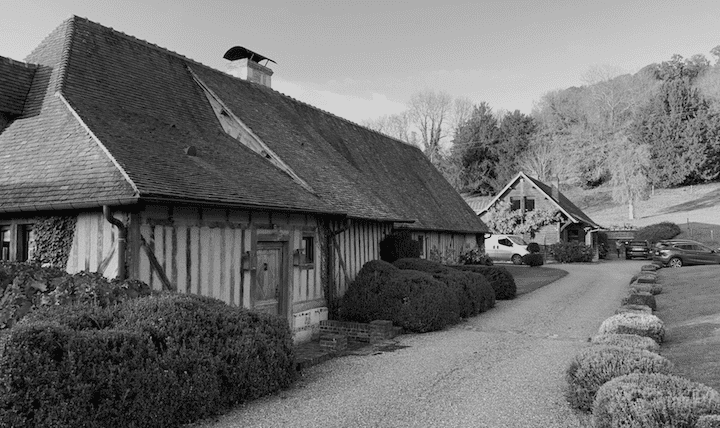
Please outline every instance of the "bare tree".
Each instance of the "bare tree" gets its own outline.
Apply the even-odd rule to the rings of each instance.
[[[362,125],[374,130],[385,134],[389,136],[408,143],[418,145],[416,132],[412,130],[408,110],[396,114],[386,115],[373,119],[363,121]]]
[[[648,145],[638,145],[630,143],[626,136],[621,136],[612,142],[612,148],[608,161],[612,176],[610,183],[613,189],[613,201],[628,204],[628,219],[632,221],[635,217],[635,206],[638,201],[647,197],[648,181],[646,171],[650,166],[650,151]]]
[[[425,153],[433,164],[437,163],[440,157],[440,141],[446,134],[447,121],[452,113],[452,97],[448,94],[444,92],[437,92],[430,90],[426,90],[412,95],[410,99],[408,113],[412,125],[418,129],[420,136],[420,142]]]

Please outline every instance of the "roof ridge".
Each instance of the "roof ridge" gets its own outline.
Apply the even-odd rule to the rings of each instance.
[[[6,63],[10,65],[13,65],[22,66],[26,68],[35,69],[39,68],[37,64],[21,61],[15,60],[11,58],[2,56],[0,56],[0,62]]]
[[[66,81],[68,65],[72,50],[75,27],[75,21],[77,17],[73,15],[67,21],[64,36],[62,51],[58,67],[58,77],[55,89],[56,92],[62,92],[65,86],[65,81]]]
[[[147,41],[125,33],[111,27],[107,27],[90,19],[74,15],[69,19],[82,20],[88,24],[93,25],[112,32],[122,37],[150,48],[173,56],[196,65],[209,68],[232,78],[247,83],[260,86],[266,90],[270,90],[297,103],[304,105],[343,121],[371,132],[376,133],[397,142],[420,150],[420,147],[373,129],[340,116],[316,106],[300,100],[270,87],[243,79],[190,58],[176,52]]]

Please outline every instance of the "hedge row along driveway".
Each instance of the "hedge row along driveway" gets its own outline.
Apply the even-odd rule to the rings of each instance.
[[[279,395],[249,403],[215,421],[199,424],[199,428],[257,427],[372,426],[579,427],[589,426],[585,416],[571,409],[564,396],[565,386],[564,372],[573,356],[586,347],[588,338],[595,335],[601,322],[616,309],[617,304],[627,291],[627,280],[644,262],[623,262],[557,266],[570,273],[558,281],[512,300],[498,300],[494,308],[444,331],[400,336],[398,344],[409,348],[376,355],[343,357],[307,370],[297,385]]]

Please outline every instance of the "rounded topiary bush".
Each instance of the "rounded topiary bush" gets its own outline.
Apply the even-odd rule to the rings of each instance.
[[[641,336],[634,334],[603,334],[594,336],[590,342],[594,345],[602,345],[624,347],[639,349],[643,349],[655,353],[659,352],[660,346],[653,340],[648,337]]]
[[[710,415],[703,415],[699,417],[697,422],[694,428],[720,428],[720,415],[716,414]]]
[[[633,283],[630,287],[631,293],[635,294],[640,293],[649,293],[653,295],[661,294],[663,289],[662,285],[658,284],[638,283]]]
[[[398,273],[399,269],[387,262],[375,260],[366,263],[357,274],[355,279],[351,282],[342,298],[340,306],[340,318],[344,320],[366,323],[387,317],[389,313],[384,300],[384,288],[392,275]]]
[[[483,275],[468,271],[461,271],[436,262],[422,259],[399,259],[393,265],[404,270],[414,270],[429,273],[436,279],[444,283],[453,290],[457,297],[459,317],[465,318],[476,315],[489,309],[495,305],[495,293],[488,281]]]
[[[380,243],[380,259],[391,263],[402,258],[413,258],[420,257],[421,253],[421,245],[419,241],[412,238],[411,232],[407,230],[400,230],[386,236]]]
[[[530,242],[527,246],[527,251],[532,254],[539,253],[540,253],[541,249],[538,243],[534,242]]]
[[[591,410],[596,392],[606,382],[618,376],[637,372],[648,373],[669,373],[672,368],[672,363],[663,357],[651,352],[639,349],[610,346],[592,346],[579,353],[571,362],[566,372],[566,378],[568,385],[566,397],[572,407],[586,411]]]
[[[635,313],[621,313],[604,320],[599,329],[600,334],[620,333],[629,334],[635,334],[651,338],[656,342],[660,344],[664,340],[665,332],[664,324],[660,318],[651,314]]]
[[[617,309],[616,308],[615,314],[628,313],[639,313],[652,314],[652,310],[650,307],[643,305],[624,305]]]
[[[510,300],[515,298],[517,293],[517,286],[513,276],[505,267],[499,266],[462,265],[454,265],[452,268],[459,270],[477,273],[483,275],[488,281],[495,293],[495,298],[499,300]]]
[[[635,282],[645,284],[653,284],[657,282],[657,277],[654,273],[652,274],[644,273],[640,275],[639,275],[636,280]]]
[[[659,268],[659,266],[654,264],[647,264],[649,265],[644,265],[641,267],[641,271],[646,272],[654,272],[658,270]]]
[[[522,256],[522,263],[531,267],[535,267],[540,266],[544,264],[544,260],[542,254],[536,253],[532,253]]]
[[[702,415],[720,412],[720,394],[712,388],[680,377],[658,373],[652,374],[636,373],[614,378],[598,389],[593,406],[594,427],[601,428],[630,427],[659,427],[690,428],[699,426],[698,421]]]
[[[661,240],[672,239],[682,232],[680,228],[677,224],[670,222],[660,222],[660,223],[649,225],[642,228],[637,231],[633,239],[638,240],[645,240],[651,243],[657,242]]]
[[[655,297],[651,293],[645,292],[633,292],[631,290],[630,294],[622,299],[622,305],[644,305],[650,307],[653,311],[657,310],[657,306]]]
[[[391,319],[394,324],[402,327],[406,330],[419,333],[440,330],[446,326],[459,322],[457,295],[446,284],[435,279],[428,273],[410,270],[402,270],[396,274],[390,276],[383,295],[388,311],[387,316],[381,319]]]
[[[12,421],[2,426],[120,426],[153,427],[178,426],[216,413],[237,403],[264,395],[289,385],[296,375],[292,334],[285,318],[229,306],[218,300],[191,295],[167,294],[129,300],[102,309],[88,303],[39,308],[10,331],[0,350],[0,395],[10,397],[0,404],[0,421]],[[35,397],[22,403],[18,397]],[[28,364],[38,368],[30,370]]]

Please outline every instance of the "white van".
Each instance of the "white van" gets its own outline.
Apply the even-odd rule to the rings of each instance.
[[[494,261],[510,261],[514,264],[522,264],[522,256],[529,253],[527,249],[527,244],[521,236],[517,235],[495,234],[485,239],[485,251],[490,258]]]

